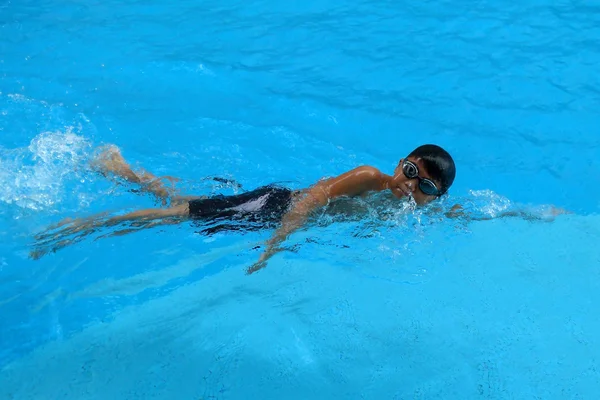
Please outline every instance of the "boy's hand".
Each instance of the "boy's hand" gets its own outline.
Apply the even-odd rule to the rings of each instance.
[[[556,216],[564,214],[573,214],[573,212],[563,209],[554,207],[552,206],[549,211],[549,212],[552,216]]]
[[[247,269],[246,274],[249,275],[265,267],[266,265],[266,260],[262,260],[262,256],[261,259],[257,262]]]
[[[268,259],[278,252],[282,251],[284,249],[280,248],[276,248],[269,246],[266,251],[262,254],[261,255],[258,261],[249,268],[247,269],[246,274],[249,275],[265,267]]]
[[[454,218],[461,217],[465,216],[464,210],[462,206],[459,204],[455,204],[449,211],[445,213],[446,217],[450,218]]]

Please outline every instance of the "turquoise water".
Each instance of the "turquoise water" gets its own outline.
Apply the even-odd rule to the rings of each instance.
[[[238,399],[242,398],[455,399],[594,399],[600,390],[599,272],[600,206],[600,79],[596,71],[600,60],[600,5],[595,2],[403,2],[263,1],[97,2],[4,0],[0,7],[0,398],[31,399]],[[357,221],[333,221],[326,216],[288,240],[289,251],[275,255],[265,270],[248,277],[243,271],[257,259],[270,231],[202,236],[190,223],[141,231],[127,236],[99,238],[104,232],[36,261],[28,257],[34,234],[65,217],[157,206],[154,201],[91,171],[87,164],[97,146],[115,142],[128,160],[157,174],[180,177],[179,190],[199,194],[234,193],[239,189],[203,179],[215,175],[237,180],[246,190],[276,181],[297,189],[365,163],[391,173],[399,159],[419,144],[437,142],[454,154],[459,175],[443,208],[460,202],[478,216],[496,216],[503,211],[524,210],[541,219],[509,218],[467,223],[401,207]],[[573,212],[554,219],[547,216],[549,205]]]

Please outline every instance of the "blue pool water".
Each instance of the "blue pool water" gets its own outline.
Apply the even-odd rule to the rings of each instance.
[[[135,1],[1,0],[0,5],[0,363],[0,399],[332,399],[595,399],[600,389],[600,324],[596,315],[600,297],[600,113],[600,4],[596,1],[425,1],[421,2],[351,1]],[[97,146],[115,142],[131,162],[158,174],[180,177],[179,190],[201,194],[232,193],[239,189],[203,179],[216,175],[237,180],[246,189],[278,181],[297,189],[365,163],[391,172],[400,158],[417,145],[430,142],[442,145],[454,155],[459,175],[443,208],[459,203],[478,216],[495,216],[504,211],[524,210],[540,219],[509,218],[467,223],[400,208],[358,221],[332,221],[325,216],[286,242],[293,251],[277,254],[262,272],[247,277],[243,272],[260,256],[256,247],[269,237],[270,231],[201,236],[190,223],[147,230],[124,236],[95,239],[100,234],[35,261],[28,257],[34,234],[65,217],[157,206],[153,200],[92,172],[87,165]],[[550,206],[573,213],[549,218]]]

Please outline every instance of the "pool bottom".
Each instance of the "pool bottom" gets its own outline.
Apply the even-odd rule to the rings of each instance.
[[[600,238],[600,216],[568,216],[551,223],[530,223],[518,220],[499,220],[471,225],[471,234],[455,236],[444,255],[429,259],[440,266],[425,283],[408,285],[366,277],[365,271],[375,277],[386,265],[361,265],[354,268],[340,267],[333,259],[328,262],[302,261],[284,254],[274,258],[268,268],[257,275],[245,276],[242,269],[231,268],[179,289],[167,296],[121,310],[111,322],[94,324],[68,339],[49,343],[0,371],[0,397],[24,399],[143,399],[340,398],[437,398],[454,399],[477,398],[590,398],[600,389],[597,359],[600,329],[593,312],[600,296],[597,268],[600,250],[585,245]],[[427,261],[428,254],[415,257],[416,264]]]

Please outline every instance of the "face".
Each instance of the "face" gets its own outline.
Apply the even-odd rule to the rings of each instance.
[[[415,201],[419,205],[424,205],[436,199],[438,196],[426,195],[419,187],[419,179],[416,178],[410,179],[406,177],[403,171],[403,166],[405,159],[402,159],[394,171],[394,175],[390,187],[393,194],[399,198],[403,198],[412,195]],[[420,159],[411,157],[407,157],[406,160],[410,161],[416,165],[418,169],[418,177],[428,179],[434,182],[438,189],[441,188],[440,182],[431,178]]]

